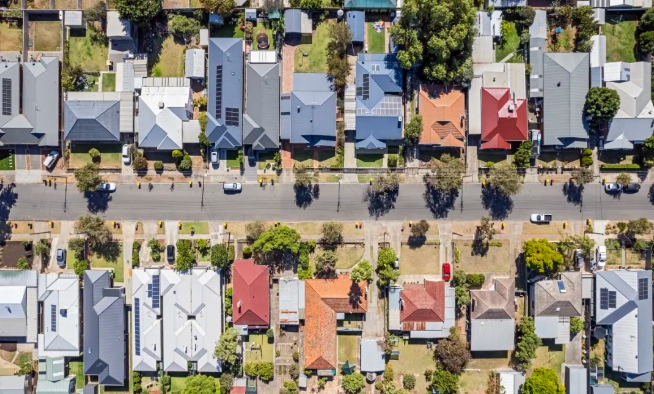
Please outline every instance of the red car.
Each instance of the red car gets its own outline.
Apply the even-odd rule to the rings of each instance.
[[[444,281],[450,281],[451,277],[451,267],[449,263],[445,262],[442,266],[442,277]]]

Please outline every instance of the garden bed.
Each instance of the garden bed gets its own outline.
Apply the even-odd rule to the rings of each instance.
[[[0,268],[17,268],[17,264],[18,260],[22,257],[26,258],[30,266],[32,266],[34,256],[31,248],[28,250],[23,246],[21,241],[7,241],[5,244],[0,246]]]

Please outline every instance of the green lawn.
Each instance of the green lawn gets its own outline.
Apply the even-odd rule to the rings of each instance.
[[[263,334],[249,334],[245,341],[244,339],[246,351],[246,361],[273,362],[273,353],[274,343],[269,342],[267,337],[264,332]],[[251,348],[254,343],[256,349],[252,350]]]
[[[400,351],[399,360],[390,360],[389,363],[394,369],[394,378],[399,383],[400,375],[409,374],[417,374],[415,392],[418,393],[423,393],[427,392],[427,384],[424,378],[423,374],[426,369],[435,369],[435,364],[433,357],[433,351],[428,350],[426,344],[427,340],[410,340],[408,341],[400,340],[397,347],[392,350]]]
[[[103,92],[111,92],[115,91],[115,86],[116,74],[114,73],[104,73],[102,76],[102,88]]]
[[[553,345],[549,346],[541,346],[536,351],[536,358],[532,362],[528,375],[536,368],[541,367],[553,369],[560,378],[561,374],[561,366],[565,361],[565,345]]]
[[[265,169],[267,163],[274,163],[273,157],[274,159],[275,152],[260,152],[258,155],[258,168],[261,170]]]
[[[186,381],[187,377],[174,376],[176,377],[171,377],[171,392],[179,392],[183,391],[186,385]]]
[[[69,361],[69,369],[71,374],[76,376],[76,389],[83,389],[85,384],[83,368],[83,361]]]
[[[1,150],[0,151],[0,170],[15,170],[15,159],[14,150],[12,149],[3,149]]]
[[[240,168],[240,165],[238,161],[238,150],[227,150],[226,158],[228,168]]]
[[[607,62],[615,62],[619,61],[630,62],[634,62],[641,59],[635,55],[637,39],[636,40],[637,20],[624,20],[619,15],[618,17],[608,18],[605,25],[602,26],[602,31],[606,38],[606,58]]]
[[[520,40],[515,24],[512,22],[507,22],[508,28],[506,32],[503,32],[503,36],[500,43],[496,48],[496,61],[500,61],[510,54],[515,52],[519,48]]]
[[[358,335],[338,335],[338,363],[344,363],[348,361],[353,364],[357,364],[357,354],[358,348],[357,341]]]
[[[168,35],[165,39],[159,38],[155,39],[155,53],[159,50],[159,57],[157,62],[151,65],[151,76],[156,77],[184,77],[184,57],[185,47],[181,41],[172,35]]]
[[[313,35],[311,44],[301,44],[296,48],[294,56],[295,72],[314,73],[327,72],[326,55],[326,47],[329,41],[329,24],[335,23],[332,19],[319,24],[314,35]],[[303,56],[304,52],[309,56]]]
[[[101,168],[121,168],[122,164],[122,145],[118,144],[73,144],[71,150],[70,160],[72,168],[79,168],[93,161],[88,153],[91,148],[96,148],[101,152],[101,156],[99,164]]]
[[[303,165],[307,167],[313,168],[313,150],[307,150],[303,148],[295,148],[293,151],[293,159],[296,165]]]
[[[318,165],[321,167],[330,167],[334,164],[336,164],[336,156],[335,151],[331,150],[319,150],[318,153],[318,161],[319,161]]]
[[[368,53],[386,53],[385,38],[385,34],[384,29],[378,34],[374,27],[375,22],[366,22],[368,37]]]
[[[181,234],[191,234],[190,228],[194,226],[195,232],[195,234],[209,234],[208,222],[182,222],[182,227],[179,231],[178,233]]]
[[[91,268],[103,268],[112,269],[114,272],[114,281],[122,283],[124,280],[124,267],[122,243],[118,242],[112,242],[104,247],[102,251],[95,251],[88,257],[91,264]]]
[[[79,34],[77,29],[69,30],[68,46],[70,50],[70,63],[73,65],[79,65],[84,71],[95,72],[106,70],[106,62],[108,51],[107,45],[93,43],[89,36],[91,29],[84,29],[85,34]]]
[[[262,32],[266,33],[269,43],[269,47],[265,49],[267,50],[271,50],[275,48],[274,43],[273,32],[271,28],[268,28],[263,25],[263,23],[259,23],[258,25],[254,27],[253,32],[253,44],[256,50],[257,48],[258,50],[257,35],[261,32]]]
[[[383,164],[383,154],[357,154],[356,157],[357,163],[357,167],[364,167],[381,168]]]
[[[244,38],[244,33],[236,24],[228,23],[224,25],[219,27],[212,27],[210,31],[210,37],[227,37]],[[195,0],[191,0],[192,6]]]

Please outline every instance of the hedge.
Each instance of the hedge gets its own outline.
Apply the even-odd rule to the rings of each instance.
[[[637,164],[602,164],[600,169],[615,169],[630,170],[628,169],[636,170],[641,169],[641,165]]]

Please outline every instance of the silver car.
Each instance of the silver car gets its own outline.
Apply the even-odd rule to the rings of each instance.
[[[64,249],[58,248],[56,254],[56,258],[58,266],[62,268],[65,268],[66,264],[66,250]]]
[[[214,149],[212,150],[211,151],[211,163],[214,164],[218,163],[218,151]]]
[[[224,183],[223,188],[224,192],[239,192],[242,190],[242,186],[240,183],[234,182],[227,182],[229,183]]]
[[[97,191],[106,192],[112,192],[116,191],[117,185],[114,183],[102,183],[98,186]]]
[[[131,148],[129,144],[124,144],[122,148],[122,158],[123,162],[125,165],[129,165],[131,161],[130,148]]]

